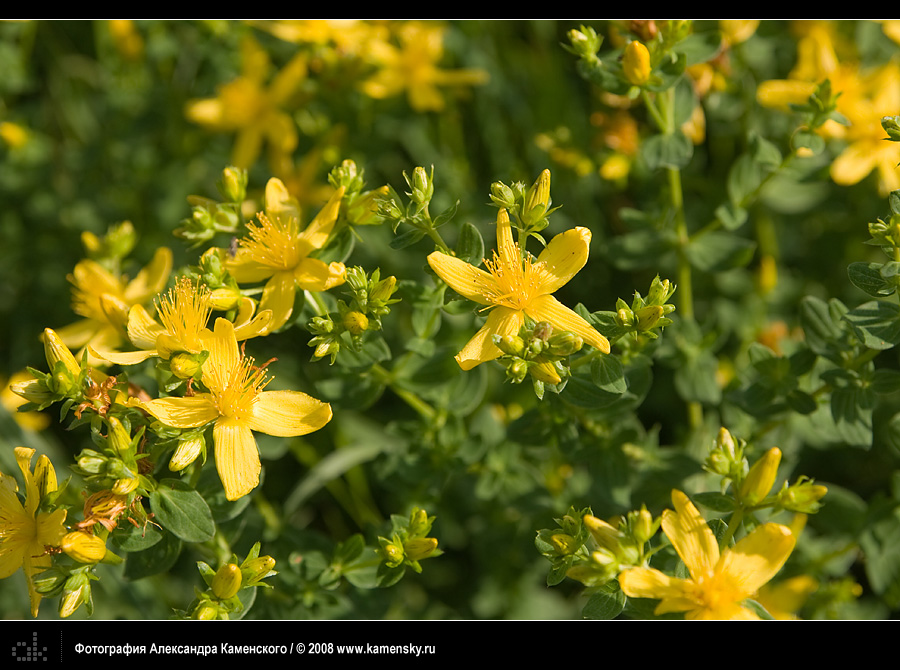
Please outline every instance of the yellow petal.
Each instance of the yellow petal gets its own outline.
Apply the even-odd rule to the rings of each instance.
[[[321,428],[331,420],[333,414],[330,405],[301,392],[293,391],[264,391],[257,397],[252,407],[252,414],[245,422],[253,430],[280,437],[290,437],[308,434]]]
[[[498,358],[503,352],[493,343],[492,335],[516,335],[525,321],[523,312],[503,307],[496,307],[490,313],[485,324],[466,345],[455,358],[463,370],[470,370],[481,363]]]
[[[161,246],[156,252],[151,262],[140,271],[133,281],[129,283],[124,292],[125,301],[129,304],[143,303],[164,290],[171,272],[173,263],[173,256],[170,249]]]
[[[314,258],[302,258],[293,272],[294,280],[301,289],[315,292],[324,291],[344,283],[346,271],[344,263],[334,262],[329,264]]]
[[[268,216],[274,219],[285,226],[290,219],[299,220],[300,216],[300,209],[296,199],[290,195],[289,191],[281,180],[277,178],[271,178],[267,183],[265,193],[265,210]]]
[[[757,100],[762,106],[767,107],[788,110],[790,104],[804,104],[814,92],[817,85],[813,82],[790,80],[771,80],[761,82],[757,88]]]
[[[495,280],[490,274],[471,265],[456,257],[437,251],[430,254],[427,258],[428,263],[437,275],[456,292],[468,299],[483,305],[491,304],[484,297],[485,287],[495,285]]]
[[[537,297],[531,300],[525,311],[535,321],[547,321],[553,325],[555,329],[573,332],[583,338],[585,342],[607,355],[610,351],[610,345],[607,339],[592,327],[589,323],[576,313],[561,303],[553,296],[548,294]]]
[[[342,186],[334,192],[327,203],[303,232],[298,235],[297,242],[297,247],[301,255],[305,256],[315,250],[323,248],[328,241],[338,216],[345,188]]]
[[[120,352],[113,350],[101,345],[95,347],[89,346],[88,351],[91,356],[106,362],[121,365],[134,365],[142,362],[152,357],[158,356],[159,352],[155,349],[124,352]]]
[[[254,283],[269,279],[276,271],[271,265],[261,263],[254,259],[251,251],[245,248],[239,248],[234,255],[226,258],[226,268],[229,272],[239,284]]]
[[[261,466],[257,445],[250,428],[243,422],[228,418],[222,418],[216,422],[213,432],[214,437],[216,466],[228,500],[236,500],[249,493],[258,485]]]
[[[296,292],[296,286],[293,271],[281,271],[272,275],[264,289],[260,304],[261,310],[271,310],[272,318],[269,328],[269,332],[276,331],[284,325],[292,315]]]
[[[542,293],[553,293],[573,278],[584,266],[588,259],[591,236],[590,230],[584,227],[575,227],[555,236],[538,257],[538,265],[542,271]]]
[[[264,310],[254,315],[256,305],[255,301],[248,297],[243,297],[234,325],[235,336],[238,341],[249,339],[260,335],[264,335],[268,333],[273,317],[271,310]]]
[[[728,578],[730,582],[742,592],[750,596],[775,576],[784,564],[795,546],[795,537],[786,526],[773,523],[766,523],[758,528],[735,544],[731,549],[723,554],[717,571]]]
[[[161,398],[142,403],[139,406],[147,411],[164,424],[177,428],[191,428],[203,426],[219,417],[219,413],[209,394],[202,394],[183,398]]]
[[[875,166],[876,156],[869,143],[857,142],[847,147],[832,163],[830,173],[835,183],[842,185],[852,185],[858,183],[867,176]]]
[[[31,471],[30,464],[36,449],[21,447],[15,447],[15,457],[25,483],[25,512],[32,518],[40,501],[38,488]]]
[[[127,329],[129,339],[133,345],[141,349],[155,349],[157,337],[165,332],[165,328],[154,319],[142,305],[134,305],[129,309]]]
[[[676,511],[664,510],[662,518],[662,528],[688,569],[695,582],[711,574],[719,560],[719,549],[714,535],[696,508],[682,491],[672,490],[672,500]]]
[[[521,254],[518,245],[514,239],[508,213],[506,209],[500,209],[498,213],[497,222],[497,252],[499,257],[508,263],[517,266],[521,265]]]

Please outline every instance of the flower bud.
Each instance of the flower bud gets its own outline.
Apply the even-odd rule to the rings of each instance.
[[[891,141],[900,141],[900,116],[886,116],[881,119],[881,124],[883,128],[888,135],[888,139]]]
[[[743,504],[751,506],[756,504],[768,495],[774,483],[782,453],[776,446],[769,450],[755,463],[742,483],[739,494],[739,499]]]
[[[139,477],[128,477],[124,478],[120,478],[116,480],[111,489],[112,492],[117,495],[126,495],[136,489],[140,482]]]
[[[639,331],[649,331],[655,326],[663,315],[663,307],[659,305],[649,305],[638,310],[634,313],[637,321],[637,327]]]
[[[214,310],[221,311],[227,311],[238,308],[244,298],[241,293],[237,288],[225,287],[215,289],[210,292],[210,304]]]
[[[243,565],[241,570],[244,581],[248,586],[256,583],[269,575],[272,571],[276,563],[275,559],[268,555],[246,561]]]
[[[515,204],[515,194],[511,188],[501,182],[494,182],[491,186],[491,200],[500,207],[507,209],[513,208]]]
[[[119,329],[126,330],[128,322],[128,315],[130,307],[126,302],[114,295],[109,293],[102,293],[99,299],[101,310],[106,317],[110,324]]]
[[[403,550],[408,560],[413,561],[418,561],[427,558],[437,549],[438,541],[436,538],[414,538],[404,543]]]
[[[234,597],[241,588],[242,580],[242,574],[240,568],[233,563],[228,563],[219,568],[212,580],[211,587],[213,594],[220,600],[226,600]]]
[[[200,360],[201,357],[205,359],[206,357],[196,355],[185,352],[180,352],[173,355],[169,360],[170,368],[173,374],[180,379],[189,379],[196,378],[202,370],[203,360]]]
[[[530,362],[528,370],[531,376],[540,381],[551,384],[556,384],[560,383],[562,379],[554,364],[546,360],[541,359]]]
[[[62,362],[66,370],[73,378],[77,378],[81,371],[81,367],[70,350],[63,342],[56,332],[49,328],[45,328],[43,337],[44,343],[45,355],[49,369],[52,372],[58,362]]]
[[[558,533],[550,536],[550,542],[559,555],[568,555],[574,553],[578,548],[575,538],[568,534],[562,533]]]
[[[551,174],[548,169],[544,169],[535,182],[527,192],[525,198],[523,216],[527,222],[534,223],[545,215],[550,203],[550,190]]]
[[[357,311],[350,311],[345,314],[342,321],[344,328],[352,335],[359,335],[367,330],[369,323],[368,317],[364,313]]]
[[[583,518],[584,523],[591,535],[600,547],[602,547],[614,553],[620,547],[620,540],[622,536],[619,530],[608,523],[590,514],[586,514]]]
[[[33,480],[38,489],[39,499],[43,499],[47,494],[55,492],[58,486],[57,477],[53,466],[50,460],[47,456],[42,454],[38,458],[34,469]]]
[[[227,201],[240,203],[245,199],[248,180],[248,175],[247,170],[241,169],[233,166],[229,166],[223,170],[223,174],[219,187],[221,193]]]
[[[107,422],[109,426],[107,438],[107,444],[118,456],[123,456],[129,453],[131,449],[132,441],[131,437],[119,419],[115,417],[108,417]]]
[[[651,70],[650,57],[649,51],[645,45],[638,41],[632,41],[625,48],[623,60],[623,71],[626,79],[632,84],[639,86],[646,84],[650,77]]]
[[[827,487],[813,484],[812,480],[806,480],[802,479],[790,487],[785,487],[778,495],[779,504],[785,509],[799,513],[808,514],[817,512],[821,506],[820,500],[827,494]]]
[[[415,167],[410,185],[413,190],[412,197],[415,202],[422,204],[430,202],[433,194],[433,183],[423,167]]]
[[[382,554],[386,561],[387,567],[396,567],[403,563],[404,553],[402,548],[394,544],[389,543],[382,546]]]
[[[75,560],[81,563],[96,563],[103,559],[107,551],[105,541],[94,535],[81,531],[74,531],[65,535],[60,542],[60,546],[65,553]]]
[[[209,621],[218,619],[219,613],[219,609],[217,604],[207,601],[205,601],[198,605],[191,615],[191,619],[198,620]]]
[[[632,310],[624,308],[617,309],[616,320],[621,326],[630,327],[634,325],[635,321],[635,315]]]
[[[651,539],[655,533],[658,525],[654,523],[653,517],[643,504],[641,510],[628,514],[631,518],[631,529],[633,538],[640,544],[645,543]]]
[[[583,338],[569,331],[564,331],[553,334],[549,341],[550,348],[549,350],[552,355],[559,356],[568,356],[578,351],[582,348],[584,343]]]
[[[534,337],[544,342],[547,342],[553,334],[553,325],[546,321],[541,321],[536,323],[533,332]]]
[[[27,401],[40,405],[52,399],[53,395],[44,383],[37,379],[29,379],[24,381],[13,383],[9,387],[12,392]]]
[[[392,296],[396,289],[396,277],[390,276],[382,280],[381,280],[374,285],[369,294],[369,300],[372,301],[383,302],[391,299]]]
[[[525,348],[525,344],[523,339],[516,335],[505,335],[497,337],[496,345],[503,353],[508,355],[519,356],[523,355]]]
[[[176,472],[182,470],[195,461],[205,449],[205,439],[202,433],[197,433],[189,437],[180,441],[169,462],[169,469]]]
[[[91,599],[91,590],[89,577],[83,573],[80,572],[69,577],[66,581],[64,593],[60,600],[59,611],[60,618],[66,618],[70,616],[84,603],[89,603]]]

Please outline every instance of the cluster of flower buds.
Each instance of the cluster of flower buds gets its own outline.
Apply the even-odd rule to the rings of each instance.
[[[551,207],[550,187],[551,175],[550,171],[545,169],[531,186],[526,188],[525,184],[521,182],[516,182],[511,185],[507,185],[501,182],[496,182],[491,185],[491,192],[490,196],[495,205],[507,211],[514,226],[524,234],[529,235],[538,233],[549,225],[549,215],[557,209]]]
[[[584,343],[581,337],[569,331],[555,331],[550,323],[544,321],[532,324],[525,323],[517,335],[494,336],[494,343],[504,353],[498,360],[506,369],[506,378],[514,383],[520,383],[529,376],[542,393],[544,384],[558,385],[569,376],[568,357],[580,350]]]
[[[354,161],[347,159],[331,171],[328,178],[331,185],[336,189],[344,187],[344,195],[342,207],[344,216],[350,225],[377,225],[383,222],[384,218],[380,212],[381,202],[389,193],[390,188],[386,185],[373,190],[364,191],[363,170],[359,168]]]
[[[392,297],[397,288],[395,277],[391,276],[382,279],[378,267],[369,276],[361,267],[352,267],[346,269],[344,289],[349,300],[338,300],[336,313],[313,317],[306,326],[314,336],[308,343],[314,350],[312,359],[317,360],[328,356],[333,365],[342,345],[346,345],[356,352],[363,344],[363,335],[368,331],[376,331],[382,329],[381,319],[390,312],[390,305],[400,301]]]
[[[152,487],[146,479],[142,481],[139,469],[139,461],[138,446],[143,436],[143,428],[133,437],[119,418],[110,415],[106,420],[108,431],[105,438],[99,437],[105,444],[101,450],[85,449],[80,452],[72,469],[83,477],[92,490],[109,490],[118,495],[128,495],[140,487],[146,490]]]
[[[224,201],[220,202],[200,196],[190,196],[189,201],[193,207],[191,216],[182,220],[180,227],[173,233],[178,237],[198,245],[211,240],[219,233],[237,234],[240,230],[243,221],[241,211],[246,195],[248,180],[247,171],[234,167],[227,167],[217,185],[217,187]]]
[[[745,442],[741,439],[736,440],[726,428],[721,427],[713,446],[703,465],[704,469],[729,481],[738,482],[742,481],[749,467],[748,462],[743,453]]]
[[[216,571],[204,562],[198,562],[198,568],[207,586],[207,590],[199,595],[186,616],[201,620],[228,619],[230,614],[242,611],[244,606],[239,597],[239,591],[259,586],[268,587],[262,580],[278,573],[274,572],[275,560],[270,556],[259,556],[260,543],[256,542],[242,563],[237,556],[232,556],[230,561],[223,563]]]
[[[430,516],[423,510],[417,507],[412,510],[409,519],[393,515],[392,519],[393,531],[391,538],[378,537],[379,547],[376,551],[381,558],[384,566],[391,569],[407,566],[420,573],[422,569],[419,562],[430,557],[440,555],[437,538],[427,536],[436,517]]]

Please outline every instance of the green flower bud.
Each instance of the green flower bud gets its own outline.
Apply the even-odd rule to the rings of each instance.
[[[578,548],[577,540],[570,535],[563,533],[558,533],[550,536],[550,542],[558,554],[563,555],[569,555],[575,552]]]
[[[584,343],[583,338],[569,331],[564,331],[553,334],[549,341],[550,348],[549,349],[550,353],[555,356],[568,356],[577,352],[583,347]]]
[[[216,620],[219,616],[219,608],[217,604],[209,601],[204,601],[197,606],[191,615],[191,618],[195,620]]]
[[[638,331],[649,331],[656,325],[662,317],[664,312],[662,306],[658,305],[649,305],[634,312],[636,318]]]
[[[40,405],[50,401],[54,396],[43,381],[36,379],[32,379],[11,384],[9,388],[14,393],[27,401]]]
[[[631,529],[633,538],[640,544],[646,543],[652,538],[656,531],[658,524],[654,524],[653,517],[643,504],[641,510],[628,514],[631,518]]]
[[[784,509],[800,513],[808,514],[817,512],[821,506],[820,500],[827,494],[827,487],[820,485],[815,485],[812,480],[802,479],[790,487],[786,487],[778,494],[778,502]]]
[[[276,563],[275,559],[270,556],[262,556],[245,562],[242,566],[242,573],[245,583],[249,586],[255,584],[269,575],[273,570]]]
[[[553,333],[553,325],[546,321],[541,321],[536,323],[533,332],[534,337],[544,342],[548,341]]]
[[[635,322],[635,315],[632,310],[624,308],[617,309],[616,320],[621,326],[628,327],[632,327]]]
[[[503,336],[497,336],[495,341],[496,345],[504,354],[516,356],[523,356],[525,348],[525,343],[523,339],[516,335],[505,335]]]
[[[881,125],[888,135],[888,139],[891,141],[900,141],[900,116],[884,116],[881,121]]]
[[[491,185],[491,198],[494,203],[501,207],[509,210],[513,208],[515,204],[515,194],[511,188],[501,182],[496,182]]]
[[[70,616],[84,603],[90,603],[91,599],[91,590],[89,577],[85,574],[80,572],[69,577],[66,581],[64,593],[60,600],[59,611],[60,618],[66,618]]]
[[[212,580],[211,588],[214,595],[220,600],[227,600],[235,596],[241,587],[242,581],[242,574],[240,568],[233,563],[228,563],[219,568]]]

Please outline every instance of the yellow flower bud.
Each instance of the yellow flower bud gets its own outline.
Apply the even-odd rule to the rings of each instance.
[[[740,489],[739,498],[743,504],[752,506],[767,496],[773,486],[782,455],[780,449],[773,447],[764,454],[753,466],[744,480]]]
[[[50,370],[53,370],[57,362],[62,361],[66,369],[73,377],[77,377],[81,373],[81,368],[74,356],[55,331],[47,327],[44,331],[44,340],[45,356]]]
[[[401,564],[404,558],[404,553],[402,548],[394,544],[387,544],[382,547],[382,552],[388,566],[391,567],[395,567]]]
[[[242,574],[247,585],[251,585],[268,576],[272,571],[276,563],[275,559],[267,555],[253,559],[245,563],[242,568]]]
[[[535,182],[527,192],[525,200],[525,209],[524,213],[527,217],[535,208],[538,208],[537,216],[543,216],[550,203],[550,188],[551,174],[548,169],[544,169]]]
[[[620,545],[621,534],[618,530],[608,523],[598,518],[588,514],[583,517],[584,523],[594,540],[602,547],[613,552],[617,550]]]
[[[200,372],[202,368],[202,362],[198,361],[198,356],[184,352],[179,352],[169,359],[171,372],[180,379],[190,379],[196,377]]]
[[[403,549],[406,556],[410,561],[417,561],[428,557],[437,549],[438,541],[436,538],[416,538],[404,543]]]
[[[575,538],[570,535],[563,533],[558,533],[551,536],[550,541],[556,551],[561,555],[568,555],[573,553],[577,548]]]
[[[39,500],[48,494],[56,491],[58,486],[55,470],[49,458],[45,455],[40,455],[37,461],[34,470],[34,481],[38,488],[39,496]]]
[[[367,316],[359,311],[350,311],[343,316],[343,324],[347,331],[354,335],[359,335],[367,330],[369,323]]]
[[[205,447],[205,439],[201,433],[180,441],[169,463],[169,469],[176,472],[182,470],[195,461]]]
[[[557,370],[553,364],[546,360],[536,360],[529,364],[529,372],[531,376],[540,381],[551,384],[557,384],[561,382],[561,378]]]
[[[112,492],[117,495],[126,495],[136,489],[140,483],[139,478],[135,477],[123,478],[117,479],[111,489]]]
[[[637,86],[641,86],[647,83],[650,77],[651,69],[649,51],[645,45],[638,41],[632,41],[626,46],[623,59],[623,71],[626,78],[629,82]]]
[[[103,559],[107,551],[105,541],[94,535],[81,531],[75,531],[67,534],[61,539],[60,546],[65,553],[75,560],[81,563],[96,563]]]
[[[219,609],[216,604],[209,602],[204,602],[197,607],[193,612],[191,616],[193,620],[214,620],[218,618],[219,614]]]
[[[219,568],[212,580],[211,588],[215,596],[221,600],[226,600],[235,596],[240,589],[242,582],[242,576],[240,568],[236,565],[232,563],[228,563]]]
[[[107,444],[120,456],[126,454],[130,449],[132,440],[130,434],[128,433],[119,419],[115,417],[108,417],[107,420],[109,427],[107,438]]]
[[[213,309],[219,311],[226,311],[235,309],[242,303],[242,296],[239,290],[235,288],[217,288],[210,292],[210,303]]]

